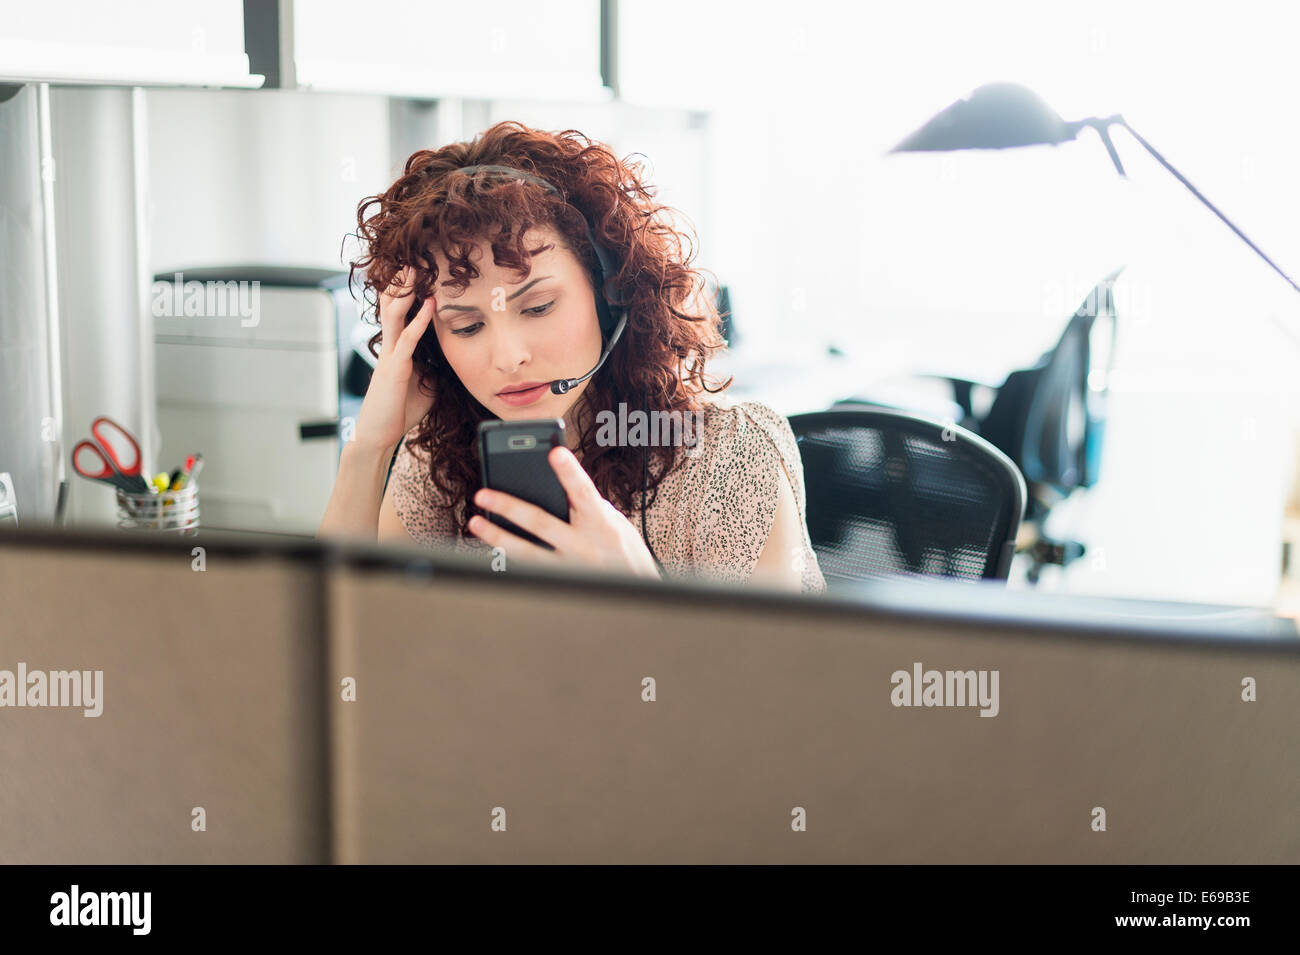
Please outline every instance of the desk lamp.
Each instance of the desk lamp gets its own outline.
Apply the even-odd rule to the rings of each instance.
[[[1055,145],[1075,139],[1085,127],[1097,131],[1121,177],[1127,176],[1110,137],[1109,128],[1113,125],[1124,128],[1163,166],[1299,293],[1300,286],[1293,280],[1118,114],[1103,118],[1091,118],[1067,122],[1032,91],[1018,84],[996,83],[982,86],[972,92],[969,99],[957,101],[942,111],[892,149],[889,153],[923,151],[953,151],[967,149],[1000,149],[1043,144]]]

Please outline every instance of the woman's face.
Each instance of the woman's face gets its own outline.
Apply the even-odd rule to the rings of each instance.
[[[599,360],[602,342],[591,282],[582,264],[564,245],[556,230],[538,227],[524,235],[526,249],[550,242],[553,247],[532,257],[530,274],[520,282],[516,273],[494,263],[489,244],[481,242],[469,256],[480,273],[461,294],[440,282],[435,292],[436,314],[433,322],[440,347],[449,364],[471,395],[502,420],[565,417],[576,406],[591,378],[564,395],[553,395],[549,386],[553,379],[580,377]],[[448,263],[441,253],[435,254],[440,275],[447,275]]]

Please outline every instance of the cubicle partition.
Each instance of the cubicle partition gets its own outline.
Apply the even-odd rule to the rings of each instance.
[[[1294,641],[1167,636],[941,618],[808,598],[775,597],[433,574],[426,580],[340,566],[332,580],[341,646],[332,676],[356,678],[357,700],[339,707],[337,853],[346,862],[952,862],[1215,863],[1300,861],[1300,731],[1300,659]],[[913,673],[920,670],[998,672],[996,706],[894,706],[896,672]],[[1256,702],[1241,699],[1247,676],[1256,682]]]
[[[1300,739],[1300,640],[1285,636],[1219,634],[1174,620],[1110,626],[1089,619],[991,613],[977,584],[866,588],[857,599],[492,570],[453,556],[371,547],[226,540],[126,545],[33,533],[0,536],[0,582],[8,609],[0,623],[0,668],[102,668],[103,714],[0,707],[0,858],[8,861],[663,862],[1300,863]],[[205,547],[206,571],[191,570],[191,547]],[[193,808],[206,809],[206,831],[192,831]]]
[[[46,674],[46,706],[16,706],[0,697],[0,863],[312,863],[329,859],[323,648],[326,643],[318,556],[313,550],[267,549],[234,541],[224,545],[114,533],[62,535],[0,534],[0,674],[27,671],[29,696],[34,689],[33,670]],[[54,683],[73,690],[74,679],[50,676],[79,670],[96,705],[52,706]]]

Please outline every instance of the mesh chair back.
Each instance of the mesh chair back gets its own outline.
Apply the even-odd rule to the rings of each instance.
[[[827,584],[880,576],[939,576],[970,579],[1007,579],[1025,501],[1025,483],[1014,464],[991,444],[967,430],[911,414],[873,407],[794,415],[789,420],[799,446],[804,467],[809,534]]]
[[[980,425],[980,434],[1011,457],[1031,484],[1048,484],[1063,494],[1095,484],[1104,417],[1105,388],[1093,389],[1089,383],[1092,367],[1091,340],[1098,317],[1108,323],[1112,346],[1108,351],[1107,371],[1113,358],[1113,339],[1117,320],[1113,290],[1121,268],[1098,283],[1070,319],[1058,343],[1031,368],[1013,372],[999,390],[989,414]]]

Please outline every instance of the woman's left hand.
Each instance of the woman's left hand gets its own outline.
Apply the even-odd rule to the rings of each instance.
[[[481,489],[475,495],[474,504],[510,521],[554,547],[553,552],[523,539],[477,515],[470,519],[469,530],[490,546],[502,548],[508,561],[533,562],[552,565],[577,565],[620,571],[642,577],[660,578],[660,573],[644,541],[630,520],[601,495],[580,463],[567,447],[558,446],[549,451],[548,460],[567,495],[570,509],[568,523],[535,505],[503,492]]]

